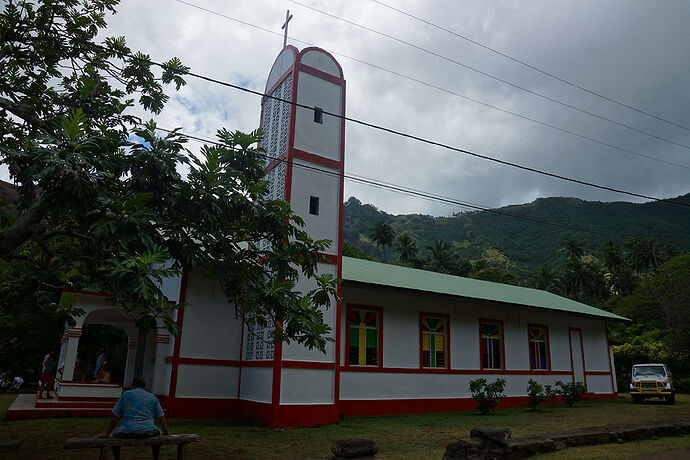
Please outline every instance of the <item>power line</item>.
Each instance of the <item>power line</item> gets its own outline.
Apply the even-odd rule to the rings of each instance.
[[[320,110],[323,114],[377,130],[456,152],[538,174],[594,188],[650,200],[674,204],[679,206],[690,207],[690,204],[668,199],[664,199],[597,184],[573,178],[496,158],[421,137],[354,118],[330,112],[325,110]],[[143,55],[136,56],[130,53],[125,53],[120,50],[108,47],[73,37],[67,37],[73,41],[84,45],[100,49],[121,57],[125,57],[159,67],[177,74],[188,75],[192,77],[266,98],[289,104],[293,106],[312,111],[316,108],[238,85],[179,68],[173,68],[168,65],[154,61],[149,58],[144,58]],[[57,33],[64,38],[64,34]],[[8,17],[1,13],[0,16]],[[55,40],[52,37],[46,39]]]
[[[448,89],[384,67],[338,52],[331,50],[327,50],[332,54],[391,74],[454,96],[459,97],[486,107],[491,108],[516,117],[580,138],[617,150],[650,160],[690,170],[690,166],[652,156],[619,146],[567,129],[515,112],[493,105]],[[186,5],[209,13],[274,35],[282,36],[282,34],[271,30],[224,14],[216,11],[181,0],[175,0],[178,2]],[[299,43],[308,46],[317,46],[316,44],[302,40],[293,37],[289,37],[291,41]]]
[[[440,30],[506,58],[542,74],[585,92],[639,113],[680,128],[690,131],[690,127],[674,122],[604,95],[598,92],[591,90],[571,81],[530,64],[524,61],[509,55],[454,31],[397,8],[393,6],[377,0],[370,0],[373,2],[384,7]]]
[[[529,222],[534,224],[547,225],[560,228],[611,237],[618,237],[633,238],[633,235],[605,231],[563,224],[556,222],[504,212],[479,204],[463,201],[445,196],[419,190],[358,175],[347,174],[343,172],[338,172],[284,159],[279,159],[279,162],[326,175],[332,176],[378,188],[388,190],[393,192],[421,198],[431,201],[438,202],[477,211],[482,211],[501,216]],[[229,148],[235,152],[235,149],[221,142],[195,135],[188,134],[182,131],[156,127],[157,130],[172,134],[177,134],[186,138],[201,142]],[[257,151],[253,153],[267,160],[269,163],[277,158]]]
[[[538,97],[560,105],[586,114],[599,119],[659,140],[688,149],[690,149],[690,145],[683,144],[623,123],[614,120],[568,103],[559,100],[552,97],[527,88],[491,74],[439,53],[386,33],[340,17],[294,0],[287,0],[292,3],[337,20],[354,26],[413,48],[417,50],[431,55],[466,69],[500,82],[516,88]]]
[[[492,157],[414,135],[346,116],[322,110],[323,114],[381,131],[460,153],[542,175],[591,187],[645,199],[670,203],[690,208],[690,204],[683,203],[668,199],[664,199],[597,184],[545,171]],[[314,107],[284,99],[245,87],[188,71],[183,71],[184,74],[252,94],[286,103],[303,109],[314,110]],[[168,69],[169,67],[151,60],[143,61]],[[133,56],[132,59],[142,59]],[[177,69],[170,69],[177,72]]]

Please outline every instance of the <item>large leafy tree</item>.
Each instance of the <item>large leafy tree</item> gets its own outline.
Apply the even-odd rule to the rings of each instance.
[[[185,85],[183,78],[188,69],[175,57],[157,69],[145,54],[131,52],[122,36],[95,43],[97,33],[106,26],[105,14],[114,13],[118,0],[58,0],[47,2],[7,2],[0,18],[0,161],[7,165],[20,194],[17,209],[0,221],[0,263],[9,270],[19,264],[49,271],[56,284],[36,288],[51,293],[54,302],[62,287],[105,290],[114,294],[114,301],[147,318],[160,317],[174,330],[169,314],[169,304],[158,286],[162,279],[198,267],[219,280],[228,298],[247,321],[277,325],[275,339],[302,343],[323,350],[329,328],[323,321],[322,311],[335,293],[335,281],[328,275],[319,275],[315,267],[329,241],[314,241],[300,228],[303,223],[283,201],[266,200],[267,185],[263,181],[264,161],[255,146],[261,133],[246,134],[219,129],[217,143],[204,146],[197,157],[185,150],[185,137],[176,132],[158,137],[155,122],[142,123],[134,114],[144,111],[159,114],[168,98],[163,89],[163,84]],[[314,277],[316,288],[304,294],[294,289],[298,277]],[[180,173],[182,164],[189,172],[185,177]]]

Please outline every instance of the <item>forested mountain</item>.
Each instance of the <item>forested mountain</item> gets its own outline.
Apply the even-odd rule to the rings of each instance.
[[[451,217],[435,217],[421,214],[391,215],[352,197],[345,203],[343,231],[345,239],[359,248],[383,260],[383,253],[371,239],[371,230],[375,223],[382,221],[390,224],[396,234],[409,233],[416,239],[422,258],[429,254],[427,247],[437,239],[451,243],[460,257],[475,260],[483,259],[496,267],[513,272],[519,279],[546,263],[558,266],[565,261],[562,250],[565,241],[573,239],[581,242],[585,253],[601,254],[607,239],[619,246],[632,238],[652,238],[662,244],[670,244],[682,251],[690,249],[690,208],[662,202],[654,202],[639,204],[624,202],[594,202],[573,198],[540,198],[531,203],[500,208],[496,210],[503,213],[592,230],[600,233],[585,232],[512,218],[485,211],[459,213]],[[690,205],[690,193],[673,199]],[[389,261],[397,257],[389,255]]]

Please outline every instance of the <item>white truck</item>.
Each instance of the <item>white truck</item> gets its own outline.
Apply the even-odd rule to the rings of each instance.
[[[655,398],[664,399],[669,404],[675,403],[675,396],[672,381],[672,376],[669,368],[666,364],[651,363],[649,364],[637,364],[633,366],[630,387],[631,398],[634,403],[639,403],[648,398]]]

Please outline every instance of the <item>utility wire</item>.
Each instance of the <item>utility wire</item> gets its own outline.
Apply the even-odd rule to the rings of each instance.
[[[497,215],[542,225],[547,225],[560,228],[610,237],[616,237],[633,238],[633,235],[601,231],[594,229],[563,224],[542,219],[505,212],[486,206],[474,203],[462,201],[449,197],[419,190],[358,175],[347,174],[342,171],[335,171],[292,161],[282,158],[278,162],[326,175],[342,178],[347,180],[409,196],[417,197],[432,201],[477,211],[482,211]],[[171,134],[177,134],[186,138],[201,142],[237,150],[221,142],[195,135],[191,135],[180,130],[173,130],[156,126],[157,130]],[[269,163],[279,158],[255,150],[254,154],[265,159]]]
[[[331,50],[327,50],[332,54],[408,80],[434,89],[475,103],[555,130],[617,150],[650,160],[690,170],[690,166],[652,156],[619,146],[567,129],[518,113],[485,102],[422,80],[379,65],[375,64],[338,52]],[[271,30],[224,14],[216,11],[181,0],[175,0],[178,2],[186,5],[209,13],[277,36],[282,36],[282,34]],[[288,37],[291,41],[308,46],[317,46],[316,44],[292,37]]]
[[[372,2],[440,30],[494,53],[542,74],[585,92],[639,113],[680,128],[686,130],[690,131],[690,127],[675,122],[609,97],[593,90],[588,89],[578,84],[530,64],[524,61],[509,55],[454,31],[402,10],[378,0],[371,0]]]
[[[673,204],[690,208],[690,204],[668,199],[660,198],[628,191],[573,178],[496,158],[418,136],[354,118],[330,112],[322,109],[321,113],[356,124],[416,141],[504,165],[546,176],[594,188],[645,199]],[[74,37],[67,37],[58,33],[62,37],[84,45],[110,52],[115,55],[146,63],[177,74],[188,75],[195,78],[238,90],[247,93],[282,102],[300,108],[312,111],[316,108],[310,106],[268,94],[255,90],[183,69],[174,68],[162,63],[130,53],[124,53],[120,50],[108,47]],[[7,17],[6,15],[0,13],[0,16]]]
[[[402,39],[386,33],[340,17],[300,2],[296,0],[288,0],[290,2],[326,16],[351,25],[408,46],[471,71],[516,88],[538,97],[560,105],[586,114],[599,119],[659,140],[688,149],[690,149],[690,145],[683,144],[654,134],[614,120],[587,110],[559,100],[547,95],[529,89],[471,66],[449,57]]]

